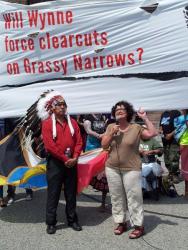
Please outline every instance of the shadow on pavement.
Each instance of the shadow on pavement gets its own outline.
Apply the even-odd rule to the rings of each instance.
[[[156,201],[152,199],[144,199],[144,204],[153,204],[157,205],[166,204],[188,204],[188,199],[184,198],[184,196],[182,196],[170,197],[166,195],[160,195],[159,199],[160,200]]]
[[[46,196],[46,190],[41,190],[34,192],[33,201],[25,201],[25,193],[20,193],[16,194],[16,198],[15,202],[7,207],[0,210],[0,220],[13,223],[45,223]],[[77,199],[78,200],[77,211],[79,220],[81,225],[88,226],[94,226],[100,224],[109,217],[112,215],[109,212],[101,213],[98,210],[98,204],[95,203],[98,202],[91,199],[83,195],[79,195]],[[65,207],[63,194],[62,193],[58,207],[57,214],[57,221],[61,224],[57,226],[61,228],[67,227],[66,224]],[[93,205],[91,206],[87,204]]]
[[[144,225],[147,232],[148,233],[152,231],[158,226],[160,225],[158,224],[174,225],[178,225],[178,223],[174,222],[173,222],[170,220],[166,219],[164,220],[157,216],[153,215],[145,215],[144,220]]]

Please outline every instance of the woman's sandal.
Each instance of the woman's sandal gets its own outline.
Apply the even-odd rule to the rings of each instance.
[[[144,236],[144,228],[142,225],[141,227],[137,227],[129,234],[129,238],[132,239],[136,239],[142,236],[143,234]]]
[[[127,224],[125,223],[119,223],[118,225],[114,230],[114,234],[116,235],[120,235],[127,230]]]

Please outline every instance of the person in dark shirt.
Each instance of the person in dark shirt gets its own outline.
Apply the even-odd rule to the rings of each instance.
[[[170,111],[164,111],[161,116],[159,127],[159,130],[161,134],[164,151],[164,158],[165,164],[168,170],[169,170],[169,174],[172,176],[174,183],[178,183],[179,181],[179,167],[180,151],[179,146],[174,137],[175,128],[174,125],[174,119],[182,114],[177,110],[172,110]]]
[[[101,146],[101,140],[102,136],[105,131],[105,124],[106,118],[101,114],[89,114],[91,115],[86,115],[84,119],[84,127],[87,134],[86,147],[86,151],[94,149],[102,147]]]

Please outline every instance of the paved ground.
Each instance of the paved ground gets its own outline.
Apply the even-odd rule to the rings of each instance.
[[[6,208],[0,209],[0,250],[8,249],[13,250],[21,249],[28,250],[36,250],[40,249],[49,250],[60,249],[75,250],[73,249],[92,250],[108,249],[112,250],[139,249],[145,250],[154,249],[174,249],[172,250],[188,249],[188,201],[181,197],[173,198],[162,196],[158,202],[155,201],[145,200],[145,221],[146,235],[140,239],[132,240],[128,240],[128,233],[118,236],[113,235],[113,221],[110,213],[100,213],[97,208],[101,197],[99,192],[95,192],[89,187],[84,193],[78,197],[78,211],[80,222],[83,226],[83,231],[76,232],[66,226],[65,221],[63,195],[58,208],[58,229],[56,235],[47,235],[45,231],[46,227],[44,222],[45,218],[45,210],[46,190],[35,191],[33,201],[25,201],[24,194],[22,189],[17,189],[17,199],[15,203]],[[180,194],[183,192],[183,182],[176,186]],[[110,203],[109,196],[107,202]]]

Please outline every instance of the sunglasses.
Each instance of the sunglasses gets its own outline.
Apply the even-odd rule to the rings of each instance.
[[[62,106],[66,107],[66,105],[67,107],[66,102],[58,102],[54,104],[56,105],[54,106],[60,106],[58,107]]]

